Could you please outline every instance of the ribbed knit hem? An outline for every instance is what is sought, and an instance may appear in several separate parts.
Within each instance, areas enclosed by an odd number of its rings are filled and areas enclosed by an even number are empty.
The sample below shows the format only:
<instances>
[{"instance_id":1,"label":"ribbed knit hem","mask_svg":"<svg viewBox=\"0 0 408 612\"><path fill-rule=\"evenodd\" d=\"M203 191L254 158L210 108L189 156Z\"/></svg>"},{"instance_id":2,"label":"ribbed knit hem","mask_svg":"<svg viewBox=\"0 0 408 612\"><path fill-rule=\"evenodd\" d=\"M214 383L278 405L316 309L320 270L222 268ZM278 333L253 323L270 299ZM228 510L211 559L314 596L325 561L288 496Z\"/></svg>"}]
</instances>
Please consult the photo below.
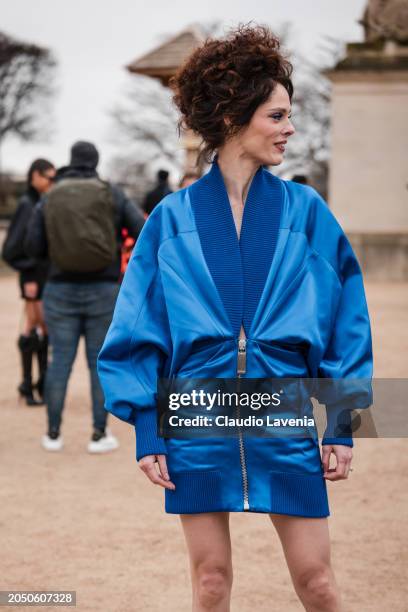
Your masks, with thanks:
<instances>
[{"instance_id":1,"label":"ribbed knit hem","mask_svg":"<svg viewBox=\"0 0 408 612\"><path fill-rule=\"evenodd\" d=\"M218 470L190 470L171 473L171 480L177 486L175 490L165 489L165 512L172 514L190 514L210 512L244 512L275 513L306 517L325 517L330 516L326 483L322 473L310 474L305 474L274 472L265 473L264 487L269 491L267 503L260 507L249 495L249 508L245 510L243 495L239 505L236 501L236 495L232 496L230 489L223 491L222 487L230 487L226 479L223 484L222 473Z\"/></svg>"},{"instance_id":2,"label":"ribbed knit hem","mask_svg":"<svg viewBox=\"0 0 408 612\"><path fill-rule=\"evenodd\" d=\"M325 436L322 440L322 445L343 445L347 446L352 447L354 446L353 439L351 438L325 438Z\"/></svg>"},{"instance_id":3,"label":"ribbed knit hem","mask_svg":"<svg viewBox=\"0 0 408 612\"><path fill-rule=\"evenodd\" d=\"M183 514L221 511L223 507L221 492L221 475L219 471L215 470L202 471L198 470L176 472L171 474L171 481L177 486L175 490L165 489L165 509L166 513Z\"/></svg>"},{"instance_id":4,"label":"ribbed knit hem","mask_svg":"<svg viewBox=\"0 0 408 612\"><path fill-rule=\"evenodd\" d=\"M353 447L353 443L351 421L351 408L345 408L344 405L336 405L327 405L326 408L327 426L323 436L322 445L329 445L338 444Z\"/></svg>"},{"instance_id":5,"label":"ribbed knit hem","mask_svg":"<svg viewBox=\"0 0 408 612\"><path fill-rule=\"evenodd\" d=\"M164 439L157 436L157 410L154 408L148 409L136 410L136 420L135 424L136 432L136 458L138 462L143 456L149 455L167 454L167 450Z\"/></svg>"},{"instance_id":6,"label":"ribbed knit hem","mask_svg":"<svg viewBox=\"0 0 408 612\"><path fill-rule=\"evenodd\" d=\"M313 517L325 517L330 515L328 501L326 482L321 473L315 474L301 474L285 472L270 472L271 508L271 513L287 514L296 516Z\"/></svg>"},{"instance_id":7,"label":"ribbed knit hem","mask_svg":"<svg viewBox=\"0 0 408 612\"><path fill-rule=\"evenodd\" d=\"M33 282L38 282L38 278L39 274L38 270L35 268L24 269L20 274L22 283Z\"/></svg>"}]
</instances>

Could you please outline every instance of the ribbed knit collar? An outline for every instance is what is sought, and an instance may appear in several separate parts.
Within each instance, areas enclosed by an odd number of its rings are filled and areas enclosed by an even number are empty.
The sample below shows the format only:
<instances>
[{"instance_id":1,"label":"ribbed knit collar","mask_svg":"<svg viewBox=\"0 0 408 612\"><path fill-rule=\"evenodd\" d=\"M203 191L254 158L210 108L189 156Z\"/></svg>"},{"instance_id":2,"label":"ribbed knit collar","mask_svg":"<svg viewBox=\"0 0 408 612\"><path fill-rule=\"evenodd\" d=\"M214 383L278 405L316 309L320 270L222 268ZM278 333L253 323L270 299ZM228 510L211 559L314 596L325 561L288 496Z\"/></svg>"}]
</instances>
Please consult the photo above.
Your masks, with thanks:
<instances>
[{"instance_id":1,"label":"ribbed knit collar","mask_svg":"<svg viewBox=\"0 0 408 612\"><path fill-rule=\"evenodd\" d=\"M253 178L244 207L240 239L237 234L232 211L223 177L216 158L209 172L189 187L193 211L203 253L210 272L221 298L230 321L235 336L238 337L242 323L247 336L249 336L252 322L266 282L275 251L279 230L283 195L281 182L262 166L258 170Z\"/></svg>"}]
</instances>

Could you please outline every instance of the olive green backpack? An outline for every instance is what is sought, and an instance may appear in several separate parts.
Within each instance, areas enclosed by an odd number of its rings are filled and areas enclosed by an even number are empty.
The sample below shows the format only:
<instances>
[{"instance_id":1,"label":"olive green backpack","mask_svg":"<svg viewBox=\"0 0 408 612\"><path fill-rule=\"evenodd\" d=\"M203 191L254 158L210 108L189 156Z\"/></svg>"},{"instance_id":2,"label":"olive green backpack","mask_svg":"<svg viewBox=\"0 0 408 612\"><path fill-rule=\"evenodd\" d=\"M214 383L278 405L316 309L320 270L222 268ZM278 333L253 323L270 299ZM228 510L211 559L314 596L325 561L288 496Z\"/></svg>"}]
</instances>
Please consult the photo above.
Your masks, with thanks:
<instances>
[{"instance_id":1,"label":"olive green backpack","mask_svg":"<svg viewBox=\"0 0 408 612\"><path fill-rule=\"evenodd\" d=\"M60 181L49 193L44 204L44 213L48 245L49 257L51 261L63 271L84 273L101 271L114 261L118 253L118 246L114 218L114 201L110 184L97 178L67 178Z\"/></svg>"}]
</instances>

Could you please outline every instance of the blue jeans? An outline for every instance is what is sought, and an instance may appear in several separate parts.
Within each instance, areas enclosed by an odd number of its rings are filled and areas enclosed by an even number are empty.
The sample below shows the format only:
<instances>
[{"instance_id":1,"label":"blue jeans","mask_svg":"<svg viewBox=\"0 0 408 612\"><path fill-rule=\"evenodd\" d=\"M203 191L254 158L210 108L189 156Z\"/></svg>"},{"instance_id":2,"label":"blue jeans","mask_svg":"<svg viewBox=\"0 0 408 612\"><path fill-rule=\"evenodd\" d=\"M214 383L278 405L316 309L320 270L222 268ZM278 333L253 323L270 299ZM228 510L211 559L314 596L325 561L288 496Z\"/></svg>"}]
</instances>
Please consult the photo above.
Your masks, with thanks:
<instances>
[{"instance_id":1,"label":"blue jeans","mask_svg":"<svg viewBox=\"0 0 408 612\"><path fill-rule=\"evenodd\" d=\"M47 282L43 295L44 316L48 331L51 350L51 359L46 373L45 386L45 399L47 406L49 430L59 430L61 423L67 385L81 335L85 336L86 356L90 372L93 420L94 429L105 430L107 413L104 407L104 398L97 372L97 357L111 321L119 288L118 284L111 282L75 283L61 282Z\"/></svg>"}]
</instances>

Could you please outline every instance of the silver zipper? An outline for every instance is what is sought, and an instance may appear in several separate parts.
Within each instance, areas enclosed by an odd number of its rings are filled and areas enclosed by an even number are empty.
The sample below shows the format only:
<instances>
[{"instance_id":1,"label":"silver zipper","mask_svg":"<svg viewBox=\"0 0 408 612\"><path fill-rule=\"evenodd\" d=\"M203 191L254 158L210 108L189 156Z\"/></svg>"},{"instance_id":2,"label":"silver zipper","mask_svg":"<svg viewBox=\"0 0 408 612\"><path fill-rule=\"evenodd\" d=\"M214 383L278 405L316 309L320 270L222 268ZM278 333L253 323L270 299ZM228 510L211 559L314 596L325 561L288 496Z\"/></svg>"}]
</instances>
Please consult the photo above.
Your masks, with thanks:
<instances>
[{"instance_id":1,"label":"silver zipper","mask_svg":"<svg viewBox=\"0 0 408 612\"><path fill-rule=\"evenodd\" d=\"M248 487L248 479L245 455L245 451L242 431L239 429L238 433L239 437L239 444L240 460L243 484L244 506L244 510L249 510ZM240 389L240 380L242 376L246 371L246 339L240 338L239 337L238 344L237 372L238 380L238 392ZM237 408L237 418L240 418L240 407L238 403Z\"/></svg>"},{"instance_id":2,"label":"silver zipper","mask_svg":"<svg viewBox=\"0 0 408 612\"><path fill-rule=\"evenodd\" d=\"M239 338L238 343L238 356L237 371L238 377L246 372L246 339L244 338Z\"/></svg>"}]
</instances>

